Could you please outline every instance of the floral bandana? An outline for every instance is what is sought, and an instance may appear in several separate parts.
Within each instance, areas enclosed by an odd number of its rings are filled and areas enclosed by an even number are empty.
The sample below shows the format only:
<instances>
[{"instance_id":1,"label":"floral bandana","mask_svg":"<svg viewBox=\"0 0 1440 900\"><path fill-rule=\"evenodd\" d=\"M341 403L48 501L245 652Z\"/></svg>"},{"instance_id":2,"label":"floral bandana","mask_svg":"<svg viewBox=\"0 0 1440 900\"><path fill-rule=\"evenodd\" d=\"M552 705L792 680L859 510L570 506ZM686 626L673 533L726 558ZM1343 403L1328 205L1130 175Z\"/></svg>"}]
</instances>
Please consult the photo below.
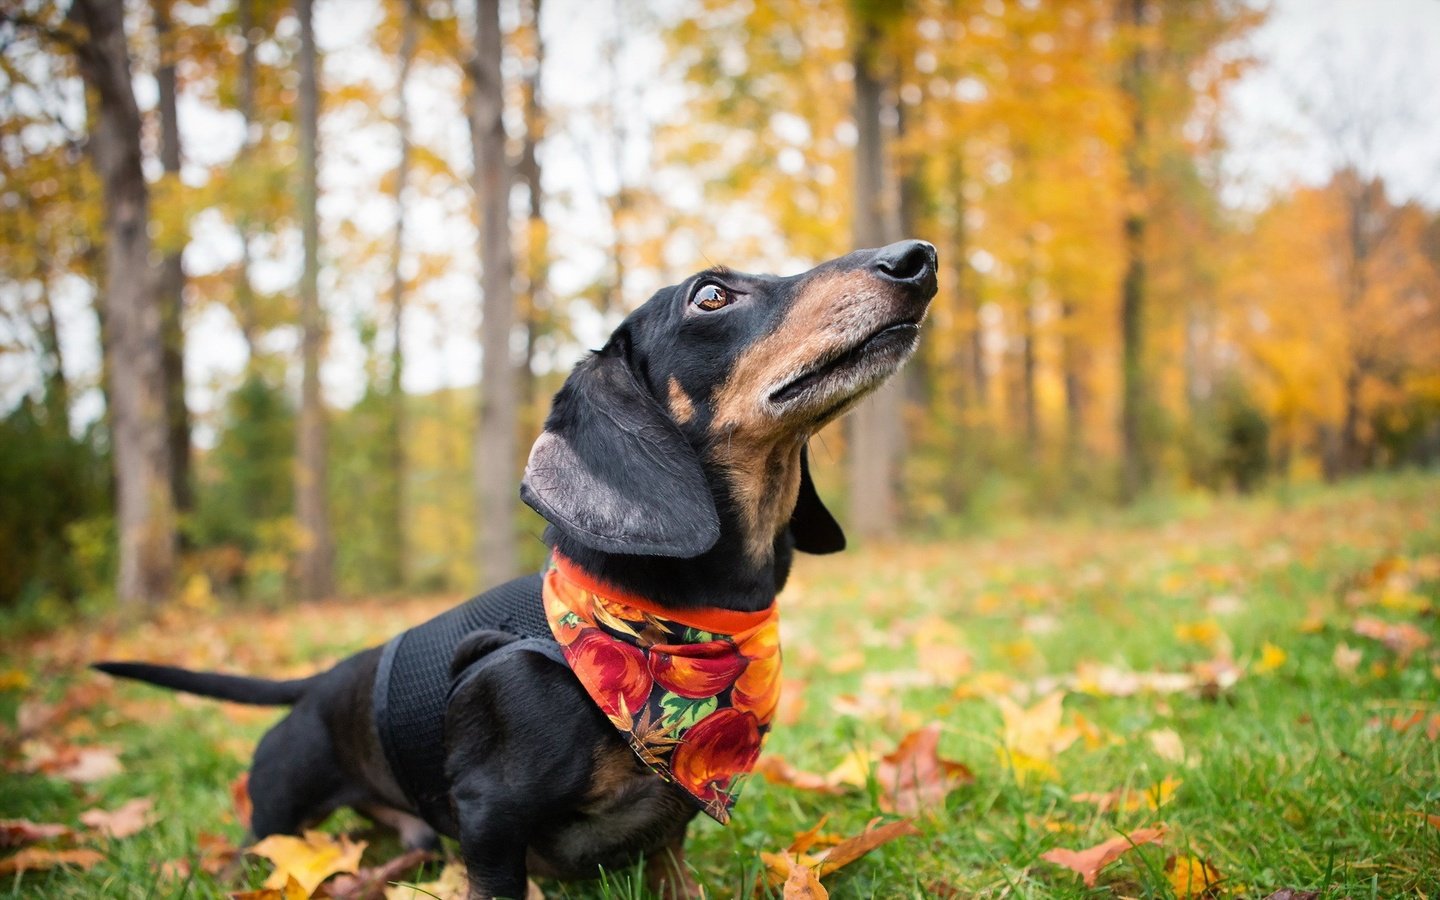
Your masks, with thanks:
<instances>
[{"instance_id":1,"label":"floral bandana","mask_svg":"<svg viewBox=\"0 0 1440 900\"><path fill-rule=\"evenodd\" d=\"M753 768L778 700L781 680L777 606L751 613L718 609L668 610L596 580L556 552L543 581L544 609L552 631L573 671L589 694L646 765L693 796L709 816L726 824L745 776Z\"/></svg>"}]
</instances>

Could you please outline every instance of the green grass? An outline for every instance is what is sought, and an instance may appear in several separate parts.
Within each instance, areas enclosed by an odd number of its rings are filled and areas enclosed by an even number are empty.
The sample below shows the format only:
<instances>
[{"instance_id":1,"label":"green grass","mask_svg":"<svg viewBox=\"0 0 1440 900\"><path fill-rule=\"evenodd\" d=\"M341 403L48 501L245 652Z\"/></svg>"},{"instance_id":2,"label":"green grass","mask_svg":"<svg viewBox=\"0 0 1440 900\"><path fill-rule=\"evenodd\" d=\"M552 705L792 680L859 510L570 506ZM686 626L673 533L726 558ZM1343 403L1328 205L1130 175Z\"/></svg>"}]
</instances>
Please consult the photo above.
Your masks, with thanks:
<instances>
[{"instance_id":1,"label":"green grass","mask_svg":"<svg viewBox=\"0 0 1440 900\"><path fill-rule=\"evenodd\" d=\"M1440 814L1440 743L1427 738L1424 722L1401 732L1388 724L1396 716L1440 714L1436 611L1440 601L1440 477L1406 476L1294 491L1287 498L1219 499L1157 516L1017 527L971 541L864 548L833 559L803 561L782 598L788 692L804 704L775 729L765 749L808 771L827 772L855 748L891 749L906 732L933 721L942 725L941 755L969 764L977 780L916 821L923 834L886 845L824 881L835 897L1029 897L1172 897L1164 862L1174 854L1202 857L1226 878L1216 896L1262 897L1285 886L1353 899L1440 895L1440 831L1425 815ZM227 791L258 736L275 716L106 682L81 670L84 660L125 652L266 672L303 672L387 636L456 598L366 601L268 613L186 609L142 625L101 623L0 645L0 669L26 672L30 686L0 693L0 721L10 726L22 701L84 700L56 729L65 741L119 747L125 773L87 788L16 771L24 747L9 739L0 784L0 817L74 823L81 809L152 795L160 815L152 828L105 848L109 859L88 872L44 871L0 883L0 894L64 897L218 897L264 880L266 864L258 859L222 884L203 874L187 883L160 878L159 863L188 856L202 831L240 840ZM1245 674L1228 691L1118 697L1070 691L1064 701L1066 725L1083 718L1102 739L1077 742L1052 760L1059 778L1015 780L1003 761L997 690L1028 702L1083 664L1178 672L1220 650L1183 639L1176 626L1213 620ZM853 835L880 813L878 784L836 798L755 780L727 829L698 818L688 845L688 860L713 898L745 893L763 871L759 852L778 851L828 813L826 831ZM1085 848L1126 831L1161 822L1170 829L1164 846L1138 849L1103 871L1095 888L1039 857L1052 847ZM1184 782L1162 808L1100 814L1071 794L1154 785L1170 775ZM1413 625L1432 640L1408 661L1350 629L1360 616ZM618 872L584 885L542 884L549 897L641 897L633 873ZM927 681L920 648L938 643L967 650L971 664ZM1179 735L1185 758L1167 761L1147 737L1164 728ZM1353 675L1342 672L1333 659L1342 642L1363 654ZM1266 642L1284 651L1285 661L1271 672L1258 665ZM373 836L376 861L397 850L392 840ZM331 830L361 828L354 816L332 819Z\"/></svg>"}]
</instances>

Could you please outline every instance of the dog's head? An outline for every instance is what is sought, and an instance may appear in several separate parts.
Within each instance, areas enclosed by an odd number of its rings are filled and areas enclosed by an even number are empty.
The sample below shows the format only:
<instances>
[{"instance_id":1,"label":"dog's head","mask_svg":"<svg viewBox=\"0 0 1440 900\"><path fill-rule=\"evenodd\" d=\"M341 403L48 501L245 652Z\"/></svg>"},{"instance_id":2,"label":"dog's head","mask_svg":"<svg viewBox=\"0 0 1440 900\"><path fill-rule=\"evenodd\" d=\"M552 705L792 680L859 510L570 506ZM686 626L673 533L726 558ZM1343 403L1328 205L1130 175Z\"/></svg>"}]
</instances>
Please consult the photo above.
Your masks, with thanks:
<instances>
[{"instance_id":1,"label":"dog's head","mask_svg":"<svg viewBox=\"0 0 1440 900\"><path fill-rule=\"evenodd\" d=\"M522 498L568 539L602 553L690 558L711 550L726 529L736 531L735 543L753 558L764 555L788 528L797 549L818 554L843 549L845 537L810 483L804 449L807 438L893 374L915 349L921 321L936 290L936 254L931 244L914 240L855 252L793 277L748 275L717 267L660 291L624 321L603 348L579 363L555 398L545 429L533 446L522 485Z\"/></svg>"}]
</instances>

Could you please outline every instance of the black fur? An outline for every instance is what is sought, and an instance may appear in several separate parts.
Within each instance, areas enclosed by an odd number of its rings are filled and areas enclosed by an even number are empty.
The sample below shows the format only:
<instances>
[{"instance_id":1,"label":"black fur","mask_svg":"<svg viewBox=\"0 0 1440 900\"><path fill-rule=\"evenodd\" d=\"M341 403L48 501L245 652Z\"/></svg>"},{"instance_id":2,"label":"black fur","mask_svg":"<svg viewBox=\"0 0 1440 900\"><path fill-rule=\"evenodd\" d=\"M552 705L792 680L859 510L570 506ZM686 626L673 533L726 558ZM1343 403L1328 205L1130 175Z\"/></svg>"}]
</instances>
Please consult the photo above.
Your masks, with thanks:
<instances>
[{"instance_id":1,"label":"black fur","mask_svg":"<svg viewBox=\"0 0 1440 900\"><path fill-rule=\"evenodd\" d=\"M842 334L802 377L826 386L813 401L773 403L784 447L802 447L806 437L893 371L913 348L919 320L935 291L935 253L928 244L914 241L853 253L790 279L711 270L659 292L621 324L604 348L580 363L560 391L530 461L521 496L550 521L546 540L594 576L674 609L705 606L747 611L765 608L785 584L794 550L824 554L844 548L845 536L815 491L802 449L798 493L764 555L749 547L740 504L714 462L730 435L714 423L716 392L750 346L776 331L806 289L834 276L864 288L824 294L841 312L854 313L861 302L870 333ZM697 810L690 798L643 767L568 669L538 653L518 652L507 633L476 632L458 646L450 671L468 673L453 689L446 712L445 739L453 817L428 823L459 838L473 898L525 896L527 874L592 877L600 866L625 866L643 856L662 893L689 896L695 888L680 859L686 826ZM102 672L245 703L293 703L293 710L260 741L250 775L254 834L297 833L344 804L401 827L410 845L434 842L434 833L420 824L388 768L375 731L372 696L380 650L376 647L307 679L277 682L130 663L97 663ZM722 287L733 302L713 312L695 303L697 288ZM686 415L671 415L672 381L687 399ZM800 391L765 382L769 400ZM767 489L784 473L757 472ZM859 376L853 389L831 371ZM742 465L770 466L773 460L744 458Z\"/></svg>"}]
</instances>

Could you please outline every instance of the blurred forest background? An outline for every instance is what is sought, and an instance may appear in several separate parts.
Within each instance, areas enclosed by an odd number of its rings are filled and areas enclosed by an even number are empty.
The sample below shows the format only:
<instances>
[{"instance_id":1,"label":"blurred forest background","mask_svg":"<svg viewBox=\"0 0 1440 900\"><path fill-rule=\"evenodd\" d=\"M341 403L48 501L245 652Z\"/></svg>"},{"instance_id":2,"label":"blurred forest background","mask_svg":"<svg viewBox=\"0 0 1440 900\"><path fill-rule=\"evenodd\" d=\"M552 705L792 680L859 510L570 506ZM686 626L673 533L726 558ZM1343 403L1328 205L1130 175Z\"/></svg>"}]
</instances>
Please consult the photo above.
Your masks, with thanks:
<instances>
[{"instance_id":1,"label":"blurred forest background","mask_svg":"<svg viewBox=\"0 0 1440 900\"><path fill-rule=\"evenodd\" d=\"M818 476L855 537L882 539L900 532L960 535L1009 515L1073 514L1198 492L1241 491L1440 461L1440 200L1387 180L1384 154L1433 115L1433 87L1404 76L1405 47L1379 47L1361 68L1319 54L1286 108L1321 160L1311 177L1248 183L1234 167L1233 93L1262 64L1253 41L1276 11L1236 0L679 0L654 6L626 0L72 0L3 0L0 18L0 605L43 614L86 603L306 598L341 593L473 589L540 563L542 523L517 501L527 446L567 368L655 289L712 263L789 274L854 248L917 235L938 245L942 280L918 358L884 394L817 440Z\"/></svg>"}]
</instances>

